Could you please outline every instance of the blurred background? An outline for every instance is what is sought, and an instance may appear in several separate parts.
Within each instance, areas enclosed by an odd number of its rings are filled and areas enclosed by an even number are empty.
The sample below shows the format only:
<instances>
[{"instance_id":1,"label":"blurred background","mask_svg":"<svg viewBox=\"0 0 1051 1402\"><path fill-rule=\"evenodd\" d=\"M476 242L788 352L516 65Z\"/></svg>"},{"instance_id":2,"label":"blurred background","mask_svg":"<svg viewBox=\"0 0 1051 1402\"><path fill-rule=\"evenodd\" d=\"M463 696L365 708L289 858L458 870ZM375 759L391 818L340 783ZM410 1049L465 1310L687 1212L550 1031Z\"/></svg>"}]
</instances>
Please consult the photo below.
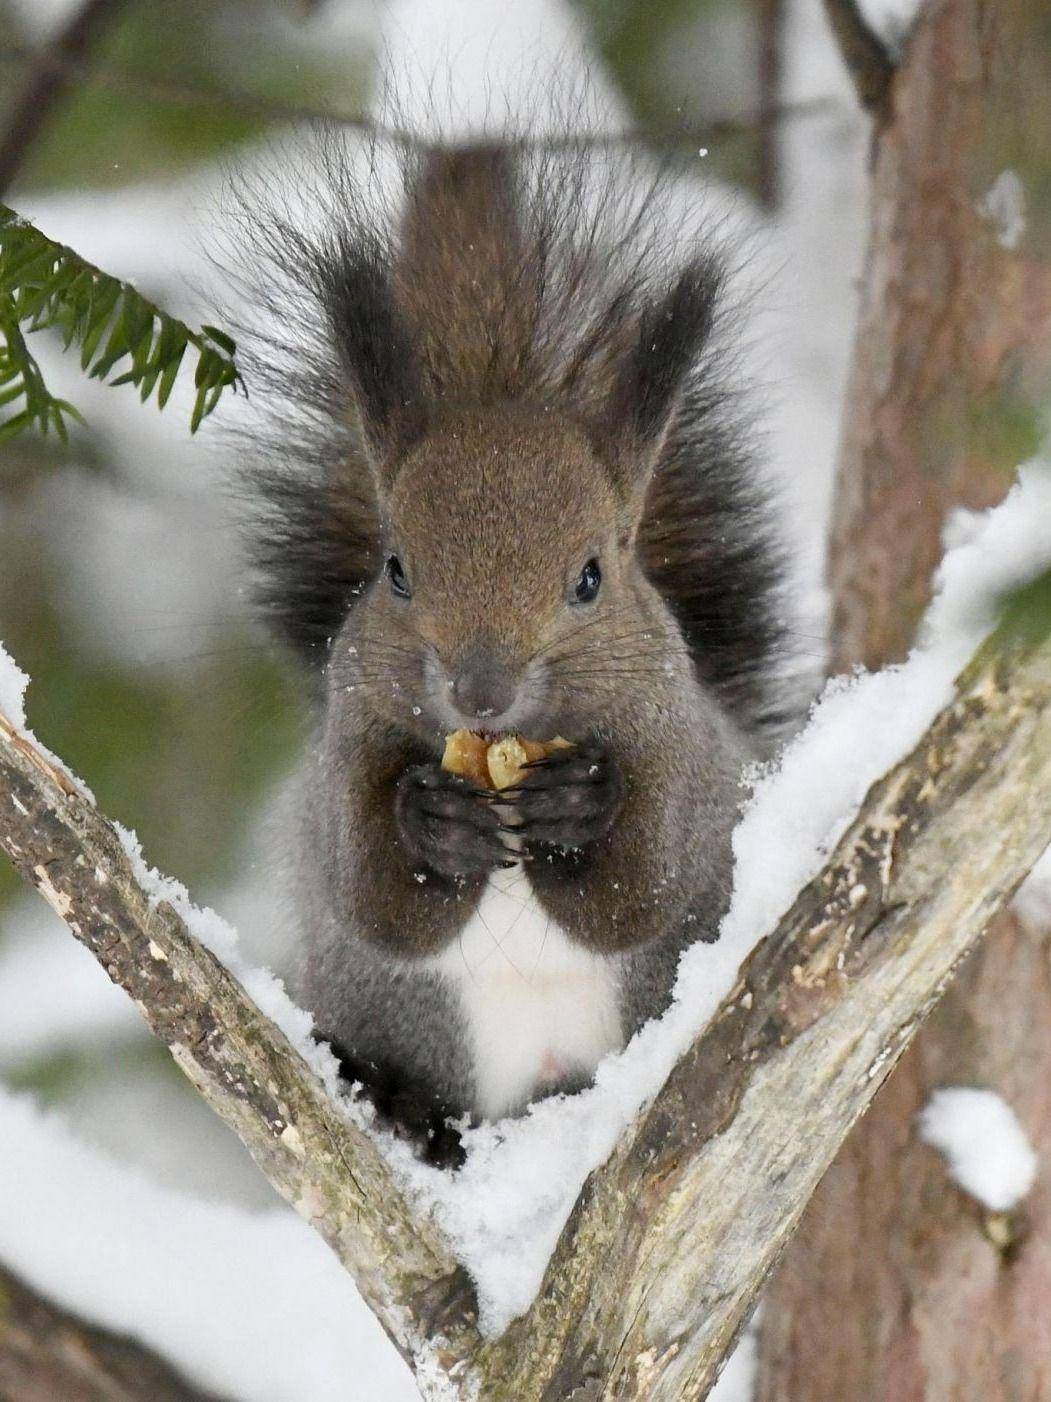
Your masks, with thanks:
<instances>
[{"instance_id":1,"label":"blurred background","mask_svg":"<svg viewBox=\"0 0 1051 1402\"><path fill-rule=\"evenodd\" d=\"M675 153L699 197L734 218L748 239L746 365L755 390L768 469L783 491L785 526L797 546L801 636L821 660L823 541L864 224L866 128L814 0L518 0L514 6L459 0L111 0L19 158L4 199L54 236L180 316L209 322L224 291L206 253L223 231L222 183L268 141L322 113L348 117L368 111L389 71L440 70L461 107L534 74L588 65L620 125ZM305 737L305 718L295 678L248 618L228 491L229 452L222 435L226 405L191 440L185 393L160 414L130 391L89 385L42 332L34 346L53 388L79 406L88 422L66 445L28 433L0 448L0 640L30 677L29 724L93 789L104 811L138 833L149 861L231 919L256 957L266 962L281 940L280 904L265 846L266 812ZM250 1213L283 1211L243 1150L198 1098L128 1003L43 903L0 864L0 1079L61 1114L99 1161L133 1165L158 1186ZM33 78L33 59L83 7L75 0L0 0L0 142ZM266 1378L230 1373L229 1394L247 1397L412 1396L408 1378L333 1392L289 1358ZM870 15L893 32L895 12L869 4ZM207 1368L187 1343L185 1366Z\"/></svg>"}]
</instances>

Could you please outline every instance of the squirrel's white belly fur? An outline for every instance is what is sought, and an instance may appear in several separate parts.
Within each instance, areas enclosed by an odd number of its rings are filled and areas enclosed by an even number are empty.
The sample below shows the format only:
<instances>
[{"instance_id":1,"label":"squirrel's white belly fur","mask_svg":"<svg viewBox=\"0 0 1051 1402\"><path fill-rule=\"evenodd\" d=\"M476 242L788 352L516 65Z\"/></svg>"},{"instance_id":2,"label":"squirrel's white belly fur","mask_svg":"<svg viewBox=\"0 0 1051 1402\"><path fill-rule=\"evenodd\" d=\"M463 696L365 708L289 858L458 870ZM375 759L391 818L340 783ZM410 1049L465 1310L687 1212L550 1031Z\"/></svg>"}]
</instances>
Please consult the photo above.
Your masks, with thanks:
<instances>
[{"instance_id":1,"label":"squirrel's white belly fur","mask_svg":"<svg viewBox=\"0 0 1051 1402\"><path fill-rule=\"evenodd\" d=\"M494 872L471 919L453 942L432 963L433 970L455 988L460 1000L472 1047L477 1110L488 1119L516 1111L551 1084L577 1074L587 1079L605 1054L622 1046L622 1030L617 997L617 959L597 955L570 941L559 926L541 907L521 866Z\"/></svg>"}]
</instances>

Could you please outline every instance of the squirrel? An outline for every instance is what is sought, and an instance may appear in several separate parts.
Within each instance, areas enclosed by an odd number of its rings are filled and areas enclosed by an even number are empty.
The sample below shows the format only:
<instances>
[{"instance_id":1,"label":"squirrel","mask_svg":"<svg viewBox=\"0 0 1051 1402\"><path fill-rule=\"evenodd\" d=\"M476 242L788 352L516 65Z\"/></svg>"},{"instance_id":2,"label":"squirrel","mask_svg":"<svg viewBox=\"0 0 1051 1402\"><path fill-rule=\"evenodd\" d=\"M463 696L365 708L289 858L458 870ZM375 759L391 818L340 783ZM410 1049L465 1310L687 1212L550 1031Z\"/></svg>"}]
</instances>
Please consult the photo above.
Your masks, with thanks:
<instances>
[{"instance_id":1,"label":"squirrel","mask_svg":"<svg viewBox=\"0 0 1051 1402\"><path fill-rule=\"evenodd\" d=\"M667 1007L684 947L716 938L731 889L731 841L747 763L765 755L788 715L782 697L784 558L716 332L725 278L722 253L703 238L679 249L660 176L641 186L584 146L496 141L423 147L403 153L397 197L378 198L330 159L331 208L311 231L289 216L272 216L267 243L274 278L266 294L285 335L286 365L269 370L274 383L301 367L277 420L271 450L249 466L251 544L261 610L299 658L311 683L314 735L297 781L293 839L296 964L290 987L386 1120L418 1139L424 1158L454 1165L462 1155L450 1117L477 1121L520 1113L533 1099L586 1086L600 1060ZM498 799L440 765L445 735L457 729L566 741ZM295 311L273 290L291 288Z\"/></svg>"}]
</instances>

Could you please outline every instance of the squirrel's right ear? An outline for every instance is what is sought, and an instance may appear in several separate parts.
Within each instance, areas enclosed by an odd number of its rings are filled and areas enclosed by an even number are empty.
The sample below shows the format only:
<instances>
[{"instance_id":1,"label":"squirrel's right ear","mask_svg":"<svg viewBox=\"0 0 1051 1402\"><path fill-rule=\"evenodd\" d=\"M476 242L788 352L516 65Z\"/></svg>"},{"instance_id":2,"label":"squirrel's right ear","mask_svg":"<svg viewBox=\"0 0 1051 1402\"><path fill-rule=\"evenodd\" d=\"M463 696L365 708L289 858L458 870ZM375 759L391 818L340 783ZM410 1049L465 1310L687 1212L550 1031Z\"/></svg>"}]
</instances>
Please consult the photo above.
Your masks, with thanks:
<instances>
[{"instance_id":1,"label":"squirrel's right ear","mask_svg":"<svg viewBox=\"0 0 1051 1402\"><path fill-rule=\"evenodd\" d=\"M675 280L659 298L645 307L639 317L632 345L616 376L608 421L615 434L616 455L630 493L639 490L649 478L681 400L683 389L711 331L722 280L721 268L714 257L698 257L679 272Z\"/></svg>"},{"instance_id":2,"label":"squirrel's right ear","mask_svg":"<svg viewBox=\"0 0 1051 1402\"><path fill-rule=\"evenodd\" d=\"M338 249L325 293L334 337L370 457L378 477L422 433L425 425L422 387L409 331L395 301L388 265L382 250L361 242L347 243Z\"/></svg>"}]
</instances>

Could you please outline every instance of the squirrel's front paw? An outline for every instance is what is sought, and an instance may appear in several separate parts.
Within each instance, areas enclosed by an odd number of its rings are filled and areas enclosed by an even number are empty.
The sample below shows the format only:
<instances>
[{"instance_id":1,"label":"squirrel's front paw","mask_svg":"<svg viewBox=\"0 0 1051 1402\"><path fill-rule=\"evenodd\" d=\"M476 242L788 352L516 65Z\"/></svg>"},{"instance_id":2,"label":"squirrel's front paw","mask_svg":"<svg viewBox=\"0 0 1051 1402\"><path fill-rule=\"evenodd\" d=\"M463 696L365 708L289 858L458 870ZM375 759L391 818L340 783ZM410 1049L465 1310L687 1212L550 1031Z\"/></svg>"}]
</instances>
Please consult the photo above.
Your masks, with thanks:
<instances>
[{"instance_id":1,"label":"squirrel's front paw","mask_svg":"<svg viewBox=\"0 0 1051 1402\"><path fill-rule=\"evenodd\" d=\"M555 750L546 758L528 765L524 776L513 789L505 791L501 798L510 798L513 805L515 829L529 846L536 845L574 850L583 848L607 834L621 806L623 786L617 767L609 754L594 744Z\"/></svg>"},{"instance_id":2,"label":"squirrel's front paw","mask_svg":"<svg viewBox=\"0 0 1051 1402\"><path fill-rule=\"evenodd\" d=\"M395 814L400 835L413 860L446 877L486 874L499 865L511 863L511 854L503 841L501 821L486 799L487 794L463 778L447 771L436 763L417 766L406 771L398 783L395 801Z\"/></svg>"}]
</instances>

